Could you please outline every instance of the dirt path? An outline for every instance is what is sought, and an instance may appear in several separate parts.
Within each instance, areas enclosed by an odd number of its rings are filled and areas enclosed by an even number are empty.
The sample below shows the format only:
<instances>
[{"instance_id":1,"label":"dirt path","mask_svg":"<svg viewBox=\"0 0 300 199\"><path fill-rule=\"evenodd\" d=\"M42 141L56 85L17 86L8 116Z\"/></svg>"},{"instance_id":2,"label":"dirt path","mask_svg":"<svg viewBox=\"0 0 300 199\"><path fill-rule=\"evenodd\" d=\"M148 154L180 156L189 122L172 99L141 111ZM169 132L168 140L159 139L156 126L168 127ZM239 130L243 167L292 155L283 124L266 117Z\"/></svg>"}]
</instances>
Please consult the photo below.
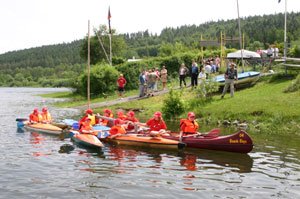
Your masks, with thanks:
<instances>
[{"instance_id":1,"label":"dirt path","mask_svg":"<svg viewBox=\"0 0 300 199\"><path fill-rule=\"evenodd\" d=\"M128 96L130 97L125 97L122 99L118 99L107 101L96 103L94 103L90 104L90 108L93 109L103 107L112 106L114 105L123 103L132 101L145 99L149 97L145 96L145 97L132 96ZM167 89L165 90L163 90L155 92L152 94L155 96L161 95L169 92L169 90ZM88 108L87 105L84 105L75 107L73 108L77 109L84 110Z\"/></svg>"}]
</instances>

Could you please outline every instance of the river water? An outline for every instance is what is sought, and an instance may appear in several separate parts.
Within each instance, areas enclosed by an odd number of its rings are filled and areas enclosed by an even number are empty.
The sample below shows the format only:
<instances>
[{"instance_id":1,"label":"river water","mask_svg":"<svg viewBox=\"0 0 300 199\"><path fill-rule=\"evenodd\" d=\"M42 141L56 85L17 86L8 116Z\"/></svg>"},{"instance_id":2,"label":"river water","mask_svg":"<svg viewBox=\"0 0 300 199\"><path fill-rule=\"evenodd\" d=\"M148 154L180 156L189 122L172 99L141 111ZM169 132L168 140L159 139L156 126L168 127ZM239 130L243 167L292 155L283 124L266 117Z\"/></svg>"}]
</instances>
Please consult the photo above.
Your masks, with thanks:
<instances>
[{"instance_id":1,"label":"river water","mask_svg":"<svg viewBox=\"0 0 300 199\"><path fill-rule=\"evenodd\" d=\"M125 147L105 145L102 151L93 151L77 147L68 139L63 139L53 136L18 130L15 119L19 117L26 117L36 107L41 108L46 105L56 119L69 118L80 113L76 110L56 108L50 105L58 99L44 99L37 94L61 91L66 89L42 88L0 88L0 120L1 124L0 155L0 198L151 198L256 198L300 198L300 138L293 136L283 136L277 137L265 135L250 134L254 141L255 147L253 151L248 154L238 154L222 152L199 150L165 151L142 148Z\"/></svg>"}]
</instances>

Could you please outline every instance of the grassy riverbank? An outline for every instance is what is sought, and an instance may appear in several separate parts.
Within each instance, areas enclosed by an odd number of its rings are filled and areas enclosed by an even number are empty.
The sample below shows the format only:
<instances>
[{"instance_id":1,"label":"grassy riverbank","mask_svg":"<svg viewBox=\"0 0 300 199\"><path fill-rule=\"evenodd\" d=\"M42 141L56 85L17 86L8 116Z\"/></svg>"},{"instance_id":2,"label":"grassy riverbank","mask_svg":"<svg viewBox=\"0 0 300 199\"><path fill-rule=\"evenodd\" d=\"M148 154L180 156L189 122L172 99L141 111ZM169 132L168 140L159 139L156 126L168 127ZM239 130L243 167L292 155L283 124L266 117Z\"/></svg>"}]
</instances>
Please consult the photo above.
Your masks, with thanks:
<instances>
[{"instance_id":1,"label":"grassy riverbank","mask_svg":"<svg viewBox=\"0 0 300 199\"><path fill-rule=\"evenodd\" d=\"M225 120L232 124L234 120L236 121L248 124L248 131L255 132L261 132L271 134L280 134L284 133L295 134L300 134L300 93L299 91L288 93L283 92L291 83L293 80L283 78L279 78L274 81L270 81L268 76L253 87L237 91L232 99L228 93L224 99L220 99L220 95L215 95L211 102L191 108L188 106L190 99L195 98L195 94L188 88L184 89L181 94L181 97L186 105L186 109L184 114L180 116L185 118L188 111L194 111L198 118L199 123L203 126L207 125L214 126L222 126ZM104 108L109 108L115 111L120 108L127 110L130 109L138 109L143 111L138 114L140 118L150 118L154 112L158 110L162 110L163 100L168 97L168 94L154 97L141 100L133 101L120 104L109 107L101 107L94 110L101 113ZM60 106L68 107L80 105L86 103L85 99L81 99L72 103L66 102L58 104ZM92 102L100 102L102 101L116 99L116 95L105 99L103 98L94 99ZM137 91L133 91L132 93L127 93L127 96L133 95L137 95ZM69 96L66 93L61 96Z\"/></svg>"},{"instance_id":2,"label":"grassy riverbank","mask_svg":"<svg viewBox=\"0 0 300 199\"><path fill-rule=\"evenodd\" d=\"M224 99L220 99L220 95L215 95L210 103L196 107L192 109L187 109L182 117L186 117L186 113L189 111L194 111L198 117L199 123L203 125L213 125L211 126L223 125L225 120L231 123L235 121L247 123L248 129L254 132L261 132L273 134L291 133L300 134L300 92L287 93L283 93L283 91L291 82L291 80L282 80L271 83L264 81L259 83L254 87L242 90L236 92L234 97L232 99L228 93ZM112 109L123 108L130 109L140 109L145 110L138 115L144 118L149 118L156 111L162 109L164 98L169 96L167 95L149 98L144 100L135 101L113 106ZM187 105L190 98L195 97L189 88L182 92L182 97Z\"/></svg>"}]
</instances>

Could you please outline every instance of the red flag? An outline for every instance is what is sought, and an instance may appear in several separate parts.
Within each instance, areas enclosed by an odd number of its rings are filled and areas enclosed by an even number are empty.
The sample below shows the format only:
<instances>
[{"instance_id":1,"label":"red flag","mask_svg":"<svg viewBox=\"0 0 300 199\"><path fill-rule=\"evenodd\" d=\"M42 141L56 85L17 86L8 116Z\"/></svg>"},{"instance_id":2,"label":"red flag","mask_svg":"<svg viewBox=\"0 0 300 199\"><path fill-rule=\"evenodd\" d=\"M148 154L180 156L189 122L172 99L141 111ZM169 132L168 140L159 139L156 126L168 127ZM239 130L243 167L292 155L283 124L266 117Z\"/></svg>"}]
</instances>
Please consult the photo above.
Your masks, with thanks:
<instances>
[{"instance_id":1,"label":"red flag","mask_svg":"<svg viewBox=\"0 0 300 199\"><path fill-rule=\"evenodd\" d=\"M111 30L111 26L110 22L111 16L110 8L109 6L108 13L108 19L109 31L110 35L112 33Z\"/></svg>"}]
</instances>

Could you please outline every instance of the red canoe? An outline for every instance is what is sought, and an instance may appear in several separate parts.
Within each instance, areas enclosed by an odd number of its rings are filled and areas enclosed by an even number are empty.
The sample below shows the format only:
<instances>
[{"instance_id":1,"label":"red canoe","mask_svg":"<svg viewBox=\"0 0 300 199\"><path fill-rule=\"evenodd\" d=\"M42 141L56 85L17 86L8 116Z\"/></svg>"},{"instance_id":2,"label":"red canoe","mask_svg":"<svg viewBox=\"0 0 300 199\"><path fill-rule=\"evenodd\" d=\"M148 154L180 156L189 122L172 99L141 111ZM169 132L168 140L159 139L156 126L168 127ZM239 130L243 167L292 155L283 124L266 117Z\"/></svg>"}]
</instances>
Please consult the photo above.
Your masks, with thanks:
<instances>
[{"instance_id":1,"label":"red canoe","mask_svg":"<svg viewBox=\"0 0 300 199\"><path fill-rule=\"evenodd\" d=\"M182 142L186 144L187 147L204 149L215 150L232 152L241 153L246 153L250 152L253 148L253 144L252 140L248 134L244 131L240 131L234 134L222 136L208 136L210 135L201 136L193 137L195 136L185 137L182 138ZM164 138L166 138L174 140L179 140L178 134L177 136L164 136Z\"/></svg>"}]
</instances>

